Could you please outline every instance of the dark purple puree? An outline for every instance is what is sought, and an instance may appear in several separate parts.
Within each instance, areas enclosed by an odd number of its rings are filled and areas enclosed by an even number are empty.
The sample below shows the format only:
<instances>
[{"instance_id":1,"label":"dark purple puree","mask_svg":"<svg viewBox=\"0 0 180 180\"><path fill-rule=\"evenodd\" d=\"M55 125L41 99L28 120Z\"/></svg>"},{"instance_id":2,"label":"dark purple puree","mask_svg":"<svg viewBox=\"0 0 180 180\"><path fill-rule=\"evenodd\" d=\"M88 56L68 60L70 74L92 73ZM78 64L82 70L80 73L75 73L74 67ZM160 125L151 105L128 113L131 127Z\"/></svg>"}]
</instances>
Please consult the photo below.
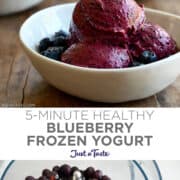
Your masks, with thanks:
<instances>
[{"instance_id":1,"label":"dark purple puree","mask_svg":"<svg viewBox=\"0 0 180 180\"><path fill-rule=\"evenodd\" d=\"M63 62L70 64L84 67L101 68L122 68L140 65L155 62L171 55L177 52L177 47L175 42L169 34L164 29L157 25L154 25L146 21L146 18L143 6L138 5L134 0L118 0L114 1L106 0L80 0L75 7L70 27L70 33L68 37L68 44L70 47L61 52L59 59Z\"/></svg>"}]
</instances>

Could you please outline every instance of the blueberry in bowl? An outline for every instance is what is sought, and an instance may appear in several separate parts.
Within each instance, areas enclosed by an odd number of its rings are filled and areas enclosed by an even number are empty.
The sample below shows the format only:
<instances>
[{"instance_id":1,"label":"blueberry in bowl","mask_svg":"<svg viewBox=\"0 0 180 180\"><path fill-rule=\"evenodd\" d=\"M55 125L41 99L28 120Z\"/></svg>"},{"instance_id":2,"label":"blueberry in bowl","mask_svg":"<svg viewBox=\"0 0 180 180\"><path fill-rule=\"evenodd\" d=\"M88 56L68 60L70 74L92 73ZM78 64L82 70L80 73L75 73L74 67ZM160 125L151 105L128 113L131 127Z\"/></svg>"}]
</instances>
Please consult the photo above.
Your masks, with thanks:
<instances>
[{"instance_id":1,"label":"blueberry in bowl","mask_svg":"<svg viewBox=\"0 0 180 180\"><path fill-rule=\"evenodd\" d=\"M139 61L145 64L150 64L148 63L156 62L158 58L157 57L157 56L154 52L150 51L144 51L141 55L139 59Z\"/></svg>"},{"instance_id":2,"label":"blueberry in bowl","mask_svg":"<svg viewBox=\"0 0 180 180\"><path fill-rule=\"evenodd\" d=\"M46 57L56 60L60 60L61 58L61 56L67 48L68 46L68 34L62 30L56 32L51 39L47 37L42 39L39 43L38 47L37 49L40 54Z\"/></svg>"}]
</instances>

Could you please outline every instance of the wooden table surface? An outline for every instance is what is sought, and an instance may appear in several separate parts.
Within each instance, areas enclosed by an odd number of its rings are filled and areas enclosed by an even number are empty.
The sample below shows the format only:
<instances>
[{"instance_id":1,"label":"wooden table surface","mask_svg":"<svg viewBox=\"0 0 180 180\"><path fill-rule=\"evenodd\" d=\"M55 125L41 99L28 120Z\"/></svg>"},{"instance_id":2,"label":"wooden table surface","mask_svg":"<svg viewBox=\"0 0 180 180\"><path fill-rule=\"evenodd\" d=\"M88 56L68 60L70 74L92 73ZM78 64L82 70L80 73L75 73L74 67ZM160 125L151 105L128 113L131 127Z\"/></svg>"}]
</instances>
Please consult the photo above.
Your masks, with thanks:
<instances>
[{"instance_id":1,"label":"wooden table surface","mask_svg":"<svg viewBox=\"0 0 180 180\"><path fill-rule=\"evenodd\" d=\"M20 45L18 37L18 32L22 23L32 14L37 11L46 7L61 3L69 2L73 2L73 0L46 0L37 7L28 11L14 15L4 17L0 17L0 107L19 107L23 106L27 107L31 106L40 107L123 107L180 107L180 77L169 87L156 95L146 99L132 102L117 104L107 104L91 102L87 101L74 97L62 92L47 84L44 80L39 74L33 67L24 53ZM180 15L180 0L138 0L144 3L148 7L155 8L175 13Z\"/></svg>"}]
</instances>

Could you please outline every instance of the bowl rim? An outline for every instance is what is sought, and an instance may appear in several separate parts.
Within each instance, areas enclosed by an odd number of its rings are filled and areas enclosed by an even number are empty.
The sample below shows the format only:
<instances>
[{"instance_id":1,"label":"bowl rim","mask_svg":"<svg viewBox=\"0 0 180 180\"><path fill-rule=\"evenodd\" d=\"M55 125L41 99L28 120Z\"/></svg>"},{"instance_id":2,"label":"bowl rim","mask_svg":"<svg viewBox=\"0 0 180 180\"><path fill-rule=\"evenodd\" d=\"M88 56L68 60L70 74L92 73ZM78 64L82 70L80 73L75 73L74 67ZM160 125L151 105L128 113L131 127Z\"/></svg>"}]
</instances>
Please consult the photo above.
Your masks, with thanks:
<instances>
[{"instance_id":1,"label":"bowl rim","mask_svg":"<svg viewBox=\"0 0 180 180\"><path fill-rule=\"evenodd\" d=\"M33 55L37 57L40 61L44 61L48 63L51 63L55 65L61 66L64 68L73 70L90 72L103 73L129 72L140 70L144 70L158 66L162 64L170 62L178 57L180 57L180 51L168 57L162 59L157 62L145 65L133 67L119 68L96 68L84 67L73 65L59 61L53 60L50 58L43 56L35 50L29 47L24 41L22 37L22 32L27 23L33 18L40 14L53 9L56 8L56 9L65 7L70 6L75 6L76 3L66 3L64 4L63 4L52 6L49 7L36 12L37 13L32 14L29 18L27 18L21 26L19 32L19 39L23 47L27 50ZM160 14L158 15L168 16L176 19L180 21L180 16L167 12L166 12L159 10L149 8L145 8L146 13L147 12L150 12L154 14Z\"/></svg>"},{"instance_id":2,"label":"bowl rim","mask_svg":"<svg viewBox=\"0 0 180 180\"><path fill-rule=\"evenodd\" d=\"M131 160L131 161L140 172L145 179L146 180L148 180L148 177L144 169L141 165L137 160ZM16 161L17 160L11 160L7 165L4 171L3 172L2 176L0 178L3 180L5 180L5 178L7 175L7 174L12 167L13 165ZM153 160L151 161L157 173L158 178L160 179L158 180L162 180L163 179L162 176L159 166L156 160Z\"/></svg>"}]
</instances>

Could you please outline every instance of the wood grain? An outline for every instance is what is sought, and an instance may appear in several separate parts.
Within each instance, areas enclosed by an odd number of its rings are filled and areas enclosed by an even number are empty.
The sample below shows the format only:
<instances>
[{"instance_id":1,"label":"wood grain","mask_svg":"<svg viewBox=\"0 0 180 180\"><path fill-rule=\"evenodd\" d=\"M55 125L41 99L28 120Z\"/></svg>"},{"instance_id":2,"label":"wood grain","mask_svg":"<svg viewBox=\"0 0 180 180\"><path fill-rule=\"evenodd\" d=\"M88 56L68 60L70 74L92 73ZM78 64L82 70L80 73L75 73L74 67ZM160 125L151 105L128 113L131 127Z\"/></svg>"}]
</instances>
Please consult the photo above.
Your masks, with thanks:
<instances>
[{"instance_id":1,"label":"wood grain","mask_svg":"<svg viewBox=\"0 0 180 180\"><path fill-rule=\"evenodd\" d=\"M0 63L0 106L10 107L21 106L28 107L26 106L45 107L176 107L180 107L180 78L178 78L176 82L166 89L155 96L148 98L143 100L125 103L117 104L111 104L97 103L84 100L71 96L63 92L56 89L48 84L39 74L33 67L24 53L20 45L18 37L18 32L21 25L30 15L39 10L47 7L62 3L75 2L72 0L45 0L42 4L32 9L25 12L14 15L4 17L0 17ZM180 14L180 0L163 1L165 0L139 0L140 3L144 3L148 7L164 10L173 13Z\"/></svg>"}]
</instances>

